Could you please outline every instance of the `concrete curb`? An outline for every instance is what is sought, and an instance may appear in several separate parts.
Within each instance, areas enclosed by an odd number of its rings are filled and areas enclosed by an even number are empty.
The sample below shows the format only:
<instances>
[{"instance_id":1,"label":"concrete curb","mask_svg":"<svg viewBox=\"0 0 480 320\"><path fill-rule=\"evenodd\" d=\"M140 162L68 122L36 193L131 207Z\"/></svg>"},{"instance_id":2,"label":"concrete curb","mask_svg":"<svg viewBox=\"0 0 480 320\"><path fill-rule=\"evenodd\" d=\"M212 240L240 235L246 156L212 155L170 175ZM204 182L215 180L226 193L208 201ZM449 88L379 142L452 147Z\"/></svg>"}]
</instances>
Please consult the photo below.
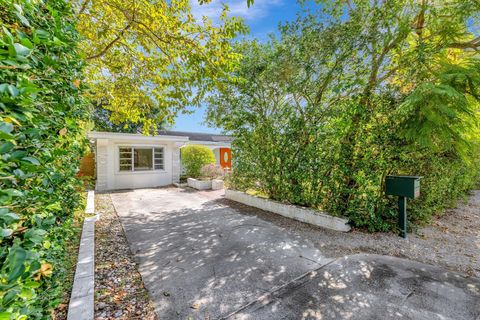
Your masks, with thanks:
<instances>
[{"instance_id":1,"label":"concrete curb","mask_svg":"<svg viewBox=\"0 0 480 320\"><path fill-rule=\"evenodd\" d=\"M178 188L183 188L188 187L188 183L173 183L174 186Z\"/></svg>"},{"instance_id":2,"label":"concrete curb","mask_svg":"<svg viewBox=\"0 0 480 320\"><path fill-rule=\"evenodd\" d=\"M227 189L225 192L225 198L250 206L271 212L279 214L285 217L318 226L338 231L347 232L351 229L347 219L331 216L325 213L315 210L298 206L281 203L277 201L262 198L250 195L243 192Z\"/></svg>"},{"instance_id":3,"label":"concrete curb","mask_svg":"<svg viewBox=\"0 0 480 320\"><path fill-rule=\"evenodd\" d=\"M94 200L95 192L93 191L88 191L87 194L87 202L85 210L86 215L87 214L94 214L95 210L94 204Z\"/></svg>"},{"instance_id":4,"label":"concrete curb","mask_svg":"<svg viewBox=\"0 0 480 320\"><path fill-rule=\"evenodd\" d=\"M94 250L95 222L99 216L93 217L89 217L84 220L79 250L77 265L75 273L73 286L69 304L67 320L90 320L94 318ZM90 214L94 214L94 191L88 191L87 202L85 213Z\"/></svg>"}]
</instances>

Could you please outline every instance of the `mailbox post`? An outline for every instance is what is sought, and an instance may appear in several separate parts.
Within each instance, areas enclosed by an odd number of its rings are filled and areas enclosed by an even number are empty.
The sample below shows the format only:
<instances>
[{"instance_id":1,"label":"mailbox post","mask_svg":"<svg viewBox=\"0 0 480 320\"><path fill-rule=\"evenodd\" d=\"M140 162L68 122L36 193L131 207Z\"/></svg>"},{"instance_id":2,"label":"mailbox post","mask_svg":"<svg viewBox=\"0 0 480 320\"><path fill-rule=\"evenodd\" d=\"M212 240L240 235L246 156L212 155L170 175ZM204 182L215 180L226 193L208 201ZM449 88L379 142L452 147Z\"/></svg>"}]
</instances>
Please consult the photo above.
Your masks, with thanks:
<instances>
[{"instance_id":1,"label":"mailbox post","mask_svg":"<svg viewBox=\"0 0 480 320\"><path fill-rule=\"evenodd\" d=\"M399 196L398 203L399 208L398 217L398 226L400 230L400 236L406 239L407 229L407 212L406 210L407 198L411 198L414 199L420 197L420 182L421 176L396 176L390 175L386 177L385 184L386 194L389 195Z\"/></svg>"}]
</instances>

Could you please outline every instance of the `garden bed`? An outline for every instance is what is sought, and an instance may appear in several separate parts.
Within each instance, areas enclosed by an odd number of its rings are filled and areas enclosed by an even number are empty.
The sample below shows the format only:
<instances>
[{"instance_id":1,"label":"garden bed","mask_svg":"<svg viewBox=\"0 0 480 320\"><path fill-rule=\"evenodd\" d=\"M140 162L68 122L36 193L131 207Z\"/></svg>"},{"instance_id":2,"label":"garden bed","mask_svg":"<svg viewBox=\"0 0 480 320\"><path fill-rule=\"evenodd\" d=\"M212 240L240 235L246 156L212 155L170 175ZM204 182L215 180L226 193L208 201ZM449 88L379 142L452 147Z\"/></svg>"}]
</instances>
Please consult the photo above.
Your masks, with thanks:
<instances>
[{"instance_id":1,"label":"garden bed","mask_svg":"<svg viewBox=\"0 0 480 320\"><path fill-rule=\"evenodd\" d=\"M192 178L188 178L187 181L189 187L199 190L208 190L212 188L212 181L210 180L201 180Z\"/></svg>"},{"instance_id":2,"label":"garden bed","mask_svg":"<svg viewBox=\"0 0 480 320\"><path fill-rule=\"evenodd\" d=\"M283 216L289 218L310 224L338 231L348 232L351 229L347 219L331 216L325 213L312 209L283 203L276 201L255 196L243 192L227 189L225 192L225 197L230 200L231 200L260 209L278 214Z\"/></svg>"},{"instance_id":3,"label":"garden bed","mask_svg":"<svg viewBox=\"0 0 480 320\"><path fill-rule=\"evenodd\" d=\"M219 179L199 180L201 179L188 178L187 181L187 185L192 188L199 190L211 190L209 189L215 190L219 190L224 188L224 184L223 180Z\"/></svg>"},{"instance_id":4,"label":"garden bed","mask_svg":"<svg viewBox=\"0 0 480 320\"><path fill-rule=\"evenodd\" d=\"M101 216L96 225L96 233L95 237L96 247L95 258L96 262L95 271L95 319L134 319L151 320L156 319L154 307L143 284L141 276L137 269L133 256L130 250L121 224L111 201L109 194L96 194L96 210Z\"/></svg>"}]
</instances>

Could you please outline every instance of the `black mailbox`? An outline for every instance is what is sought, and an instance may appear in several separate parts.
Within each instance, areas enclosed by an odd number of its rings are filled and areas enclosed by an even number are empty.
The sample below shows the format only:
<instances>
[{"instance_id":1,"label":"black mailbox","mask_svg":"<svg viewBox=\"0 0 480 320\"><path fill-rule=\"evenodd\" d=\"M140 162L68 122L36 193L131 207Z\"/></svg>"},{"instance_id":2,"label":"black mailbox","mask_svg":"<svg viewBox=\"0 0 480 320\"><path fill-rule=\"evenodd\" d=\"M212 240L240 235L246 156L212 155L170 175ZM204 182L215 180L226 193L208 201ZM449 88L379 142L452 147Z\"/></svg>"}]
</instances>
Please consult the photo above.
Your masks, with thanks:
<instances>
[{"instance_id":1,"label":"black mailbox","mask_svg":"<svg viewBox=\"0 0 480 320\"><path fill-rule=\"evenodd\" d=\"M390 176L392 175L386 177L385 184L385 191L387 195L391 195L398 196L398 227L400 230L400 236L406 239L407 225L407 214L406 207L407 203L406 198L418 198L420 195L420 182L421 176Z\"/></svg>"},{"instance_id":2,"label":"black mailbox","mask_svg":"<svg viewBox=\"0 0 480 320\"><path fill-rule=\"evenodd\" d=\"M386 194L391 195L410 198L418 198L420 195L420 182L421 176L386 176Z\"/></svg>"}]
</instances>

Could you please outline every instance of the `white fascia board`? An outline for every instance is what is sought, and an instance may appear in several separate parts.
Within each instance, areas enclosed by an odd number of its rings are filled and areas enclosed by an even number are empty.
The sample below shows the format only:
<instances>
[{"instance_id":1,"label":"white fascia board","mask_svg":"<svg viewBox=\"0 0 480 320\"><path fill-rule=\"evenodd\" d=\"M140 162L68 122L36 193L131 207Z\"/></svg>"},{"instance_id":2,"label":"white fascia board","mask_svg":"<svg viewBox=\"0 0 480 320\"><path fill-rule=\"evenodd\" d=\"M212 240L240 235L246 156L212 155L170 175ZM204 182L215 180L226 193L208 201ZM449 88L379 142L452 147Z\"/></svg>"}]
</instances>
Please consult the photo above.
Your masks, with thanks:
<instances>
[{"instance_id":1,"label":"white fascia board","mask_svg":"<svg viewBox=\"0 0 480 320\"><path fill-rule=\"evenodd\" d=\"M189 141L188 137L180 136L171 136L161 135L151 136L147 136L140 134L121 133L111 132L100 132L92 131L87 133L87 137L90 139L115 139L119 140L122 139L126 139L130 140L133 139L141 141L166 141L185 142Z\"/></svg>"},{"instance_id":2,"label":"white fascia board","mask_svg":"<svg viewBox=\"0 0 480 320\"><path fill-rule=\"evenodd\" d=\"M203 141L194 141L190 140L189 139L188 144L195 144L208 146L221 147L225 147L229 148L231 147L231 143L229 142L221 142Z\"/></svg>"}]
</instances>

